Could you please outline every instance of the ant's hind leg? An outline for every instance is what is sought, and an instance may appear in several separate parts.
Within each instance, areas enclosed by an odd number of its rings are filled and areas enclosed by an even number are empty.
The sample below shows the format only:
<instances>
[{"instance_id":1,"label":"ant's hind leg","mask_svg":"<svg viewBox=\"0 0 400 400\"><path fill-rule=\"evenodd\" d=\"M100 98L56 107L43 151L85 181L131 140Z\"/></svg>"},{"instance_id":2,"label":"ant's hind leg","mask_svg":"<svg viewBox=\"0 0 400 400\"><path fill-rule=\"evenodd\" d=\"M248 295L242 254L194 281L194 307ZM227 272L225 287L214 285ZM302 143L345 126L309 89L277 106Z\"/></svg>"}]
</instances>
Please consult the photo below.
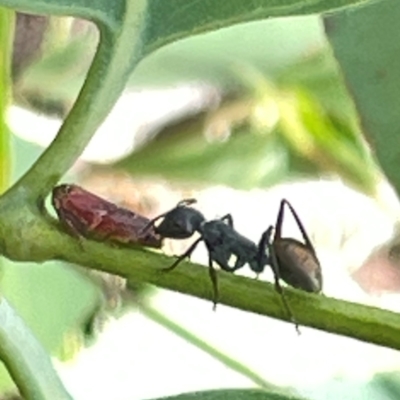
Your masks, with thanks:
<instances>
[{"instance_id":1,"label":"ant's hind leg","mask_svg":"<svg viewBox=\"0 0 400 400\"><path fill-rule=\"evenodd\" d=\"M171 271L181 262L186 258L190 258L191 255L197 246L203 239L204 238L199 238L192 244L186 252L179 256L171 266L164 268L159 271L163 272L167 272Z\"/></svg>"},{"instance_id":2,"label":"ant's hind leg","mask_svg":"<svg viewBox=\"0 0 400 400\"><path fill-rule=\"evenodd\" d=\"M271 225L263 234L259 242L258 247L258 252L257 259L260 264L264 262L266 266L268 263L271 267L274 277L275 287L278 293L282 294L282 288L280 284L280 277L279 266L273 246L271 239L274 228ZM268 256L265 255L265 249L269 250L268 251Z\"/></svg>"},{"instance_id":3,"label":"ant's hind leg","mask_svg":"<svg viewBox=\"0 0 400 400\"><path fill-rule=\"evenodd\" d=\"M279 294L286 312L288 315L290 320L295 326L296 331L300 335L301 333L297 322L287 300L283 290L280 284L279 267L275 251L272 244L268 242L268 247L270 255L270 262L274 276L275 282L275 286L276 290Z\"/></svg>"},{"instance_id":4,"label":"ant's hind leg","mask_svg":"<svg viewBox=\"0 0 400 400\"><path fill-rule=\"evenodd\" d=\"M275 289L279 294L286 312L291 320L289 321L294 322L297 333L300 334L299 326L296 320L290 307L280 283L280 279L279 266L275 251L271 239L274 228L271 225L263 234L259 242L258 247L258 254L257 256L259 264L270 264L273 273L275 285ZM265 249L268 249L268 256L267 260L265 260Z\"/></svg>"},{"instance_id":5,"label":"ant's hind leg","mask_svg":"<svg viewBox=\"0 0 400 400\"><path fill-rule=\"evenodd\" d=\"M281 202L281 206L282 210L285 204L288 207L291 212L293 216L302 235L308 249L316 256L316 252L312 243L299 216L289 201L285 199L284 198Z\"/></svg>"}]
</instances>

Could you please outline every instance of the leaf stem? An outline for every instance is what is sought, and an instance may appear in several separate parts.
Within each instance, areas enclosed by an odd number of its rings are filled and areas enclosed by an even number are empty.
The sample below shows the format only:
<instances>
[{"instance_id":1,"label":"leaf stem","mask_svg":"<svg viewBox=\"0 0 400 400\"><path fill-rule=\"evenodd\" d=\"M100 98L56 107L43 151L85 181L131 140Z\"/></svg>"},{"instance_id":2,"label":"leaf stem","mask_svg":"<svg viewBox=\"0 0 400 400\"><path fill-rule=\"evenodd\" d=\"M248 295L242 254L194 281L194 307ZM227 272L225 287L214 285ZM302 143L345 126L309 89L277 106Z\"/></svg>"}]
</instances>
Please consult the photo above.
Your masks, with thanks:
<instances>
[{"instance_id":1,"label":"leaf stem","mask_svg":"<svg viewBox=\"0 0 400 400\"><path fill-rule=\"evenodd\" d=\"M127 1L126 6L119 29L99 23L100 41L94 58L84 84L72 109L64 121L56 138L30 169L15 186L16 191L22 186L28 199L35 201L44 197L73 164L84 149L105 117L109 112L122 91L133 68L141 59L142 47L142 30L145 22L143 16L147 0Z\"/></svg>"},{"instance_id":2,"label":"leaf stem","mask_svg":"<svg viewBox=\"0 0 400 400\"><path fill-rule=\"evenodd\" d=\"M171 259L165 255L144 249L114 248L103 243L86 240L79 242L53 228L53 232L46 235L53 243L40 243L46 257L59 259L125 277L134 285L141 282L153 284L159 287L202 298L211 300L213 295L206 267L184 262L171 273L160 273L159 269L171 263ZM285 296L291 307L297 322L301 325L343 335L376 344L400 350L400 318L398 313L381 309L326 297L322 295L311 294L291 288L285 288ZM290 322L279 295L272 284L236 275L219 270L218 276L220 289L220 303L236 308Z\"/></svg>"},{"instance_id":3,"label":"leaf stem","mask_svg":"<svg viewBox=\"0 0 400 400\"><path fill-rule=\"evenodd\" d=\"M4 297L0 301L0 356L24 399L41 400L71 400L72 398L66 391L54 369L49 356L24 322L16 313Z\"/></svg>"}]
</instances>

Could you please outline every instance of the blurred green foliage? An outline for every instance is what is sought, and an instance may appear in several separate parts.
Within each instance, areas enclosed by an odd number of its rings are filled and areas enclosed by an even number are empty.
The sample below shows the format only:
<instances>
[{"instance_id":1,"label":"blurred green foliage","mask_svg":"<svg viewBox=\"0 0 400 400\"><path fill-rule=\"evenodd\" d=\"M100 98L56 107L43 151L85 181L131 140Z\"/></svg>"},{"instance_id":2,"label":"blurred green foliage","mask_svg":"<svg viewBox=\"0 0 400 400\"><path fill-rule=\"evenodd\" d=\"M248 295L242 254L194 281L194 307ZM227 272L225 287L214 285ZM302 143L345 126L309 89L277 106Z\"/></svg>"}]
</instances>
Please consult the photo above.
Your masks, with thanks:
<instances>
[{"instance_id":1,"label":"blurred green foliage","mask_svg":"<svg viewBox=\"0 0 400 400\"><path fill-rule=\"evenodd\" d=\"M333 58L327 49L318 19L314 17L249 23L184 40L162 49L145 59L130 78L132 87L144 86L149 83L168 85L191 79L212 82L228 93L220 108L167 127L149 144L111 167L121 168L135 175L161 175L169 179L208 183L222 183L240 188L266 187L278 182L298 176L314 176L338 174L349 183L370 194L374 194L378 171L360 134L355 110L348 96ZM77 277L73 271L50 262L44 267L7 263L3 271L2 287L6 294L49 350L54 352L58 350L66 332L94 308L98 293L93 286ZM15 83L16 97L23 105L40 106L40 110L49 110L55 102L61 115L69 110L83 82L98 37L89 29L61 47L43 54L23 71ZM8 134L0 119L0 167L3 172L10 168L10 153ZM34 159L36 150L16 141L17 166L22 166L22 160ZM215 121L225 121L226 131L213 130ZM227 393L203 394L202 399L220 398ZM253 398L265 398L264 395L254 393ZM4 43L1 33L1 16L0 12L0 42ZM235 114L237 107L241 110L239 119ZM4 107L5 91L0 99ZM3 177L0 188L6 187ZM15 176L20 176L22 172L17 170ZM153 32L155 43L158 34ZM222 114L231 108L235 111Z\"/></svg>"},{"instance_id":2,"label":"blurred green foliage","mask_svg":"<svg viewBox=\"0 0 400 400\"><path fill-rule=\"evenodd\" d=\"M160 50L143 61L131 76L131 88L137 88L150 83L168 85L182 83L188 80L213 82L225 92L234 94L235 100L223 102L220 108L165 127L154 141L114 165L136 175L157 175L168 179L224 184L244 189L268 186L298 176L330 176L338 174L350 184L373 196L378 172L358 131L356 115L332 56L327 49L318 17L301 17L240 25L181 41ZM18 98L31 102L32 95L48 104L60 103L60 109L68 110L74 100L88 66L87 47L95 45L96 37L90 28L85 30L62 48L39 59L28 67L17 82ZM220 132L213 132L214 126L223 124L227 128L222 141L219 137ZM271 127L268 115L277 111L277 120ZM53 84L39 86L44 79ZM239 107L241 116L239 120L235 114ZM267 121L263 121L259 114L267 115Z\"/></svg>"},{"instance_id":3,"label":"blurred green foliage","mask_svg":"<svg viewBox=\"0 0 400 400\"><path fill-rule=\"evenodd\" d=\"M14 16L12 11L0 7L0 91L0 194L7 188L9 184L11 165L11 157L9 143L10 132L7 126L6 117L7 109L11 101L11 66L12 42L12 34L14 27Z\"/></svg>"},{"instance_id":4,"label":"blurred green foliage","mask_svg":"<svg viewBox=\"0 0 400 400\"><path fill-rule=\"evenodd\" d=\"M200 116L191 121L170 127L144 148L122 160L117 166L134 174L153 173L168 178L222 184L244 189L269 186L283 180L292 179L296 176L314 176L338 174L350 184L373 196L378 172L358 131L355 113L345 95L345 90L330 54L323 50L315 55L286 68L274 82L266 79L261 72L245 64L239 69L238 78L247 88L246 92L238 99L205 116ZM301 80L301 74L317 66L321 67L315 79ZM213 132L213 125L224 125L226 132L222 132L223 141L219 139L221 132Z\"/></svg>"},{"instance_id":5,"label":"blurred green foliage","mask_svg":"<svg viewBox=\"0 0 400 400\"><path fill-rule=\"evenodd\" d=\"M1 257L1 292L15 308L40 341L52 355L65 358L71 358L75 353L65 354L65 349L71 347L67 340L80 340L83 345L82 330L85 323L92 315L97 307L100 300L100 292L89 279L85 279L73 269L61 262L51 262L41 265L30 263L16 263ZM9 146L14 156L12 174L12 181L17 180L30 166L41 151L37 146L25 142L13 136ZM1 364L0 369L0 394L9 391L15 386L5 368Z\"/></svg>"},{"instance_id":6,"label":"blurred green foliage","mask_svg":"<svg viewBox=\"0 0 400 400\"><path fill-rule=\"evenodd\" d=\"M343 75L358 111L361 125L368 141L373 149L380 164L387 177L400 194L400 180L398 170L398 165L400 158L399 142L400 130L400 113L396 110L400 95L400 56L400 26L398 22L400 15L400 3L385 1L372 2L353 13L347 11L336 15L327 16L324 20L326 32L336 58L343 71Z\"/></svg>"}]
</instances>

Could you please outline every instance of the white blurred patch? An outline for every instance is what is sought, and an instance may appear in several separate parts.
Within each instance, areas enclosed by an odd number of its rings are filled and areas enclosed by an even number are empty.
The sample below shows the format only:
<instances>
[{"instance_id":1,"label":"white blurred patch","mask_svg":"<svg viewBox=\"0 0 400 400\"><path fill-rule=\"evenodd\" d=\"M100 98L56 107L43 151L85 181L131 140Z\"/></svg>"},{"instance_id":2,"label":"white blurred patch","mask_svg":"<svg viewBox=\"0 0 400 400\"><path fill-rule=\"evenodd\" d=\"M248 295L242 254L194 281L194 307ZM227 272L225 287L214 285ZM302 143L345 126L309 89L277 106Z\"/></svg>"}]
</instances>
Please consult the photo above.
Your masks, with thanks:
<instances>
[{"instance_id":1,"label":"white blurred patch","mask_svg":"<svg viewBox=\"0 0 400 400\"><path fill-rule=\"evenodd\" d=\"M217 88L210 85L197 83L174 87L158 89L149 89L133 92L125 92L119 99L82 154L81 159L86 161L103 164L114 162L126 156L157 134L159 130L167 124L180 119L214 107L220 102L220 94ZM24 140L35 143L46 148L54 139L61 125L61 120L39 115L13 105L9 110L8 119L11 131Z\"/></svg>"}]
</instances>

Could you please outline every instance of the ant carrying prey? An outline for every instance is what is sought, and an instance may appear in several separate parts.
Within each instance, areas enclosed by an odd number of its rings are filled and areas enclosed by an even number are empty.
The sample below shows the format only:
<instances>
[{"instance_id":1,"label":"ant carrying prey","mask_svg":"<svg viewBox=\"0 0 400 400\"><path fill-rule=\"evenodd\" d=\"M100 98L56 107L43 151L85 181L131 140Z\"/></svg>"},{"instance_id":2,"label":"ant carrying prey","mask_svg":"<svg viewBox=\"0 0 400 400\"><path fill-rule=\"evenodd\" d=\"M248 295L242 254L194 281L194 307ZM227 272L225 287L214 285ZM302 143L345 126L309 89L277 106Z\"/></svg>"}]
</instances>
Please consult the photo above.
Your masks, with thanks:
<instances>
[{"instance_id":1,"label":"ant carrying prey","mask_svg":"<svg viewBox=\"0 0 400 400\"><path fill-rule=\"evenodd\" d=\"M217 263L222 270L233 272L241 268L246 264L257 274L262 273L267 265L271 266L273 272L276 290L280 293L282 300L290 318L294 321L292 313L284 296L280 283L280 279L294 287L309 292L318 293L322 288L322 279L321 268L314 248L296 212L289 202L285 199L281 201L277 219L275 226L270 226L263 234L258 244L243 236L234 229L232 216L228 214L219 219L207 221L202 213L190 206L197 201L194 199L186 199L179 202L175 208L151 220L144 229L154 227L154 231L163 238L182 239L191 237L197 231L201 236L190 246L186 252L179 256L171 266L163 269L163 271L171 271L183 260L191 255L199 243L203 241L207 249L209 257L209 272L213 287L213 301L215 309L219 296L216 271L213 266L213 262ZM303 237L304 243L292 238L282 238L282 228L284 216L285 206L289 208L298 226ZM236 257L234 265L230 265L229 261L232 256ZM155 222L163 218L159 225L155 227Z\"/></svg>"}]
</instances>

